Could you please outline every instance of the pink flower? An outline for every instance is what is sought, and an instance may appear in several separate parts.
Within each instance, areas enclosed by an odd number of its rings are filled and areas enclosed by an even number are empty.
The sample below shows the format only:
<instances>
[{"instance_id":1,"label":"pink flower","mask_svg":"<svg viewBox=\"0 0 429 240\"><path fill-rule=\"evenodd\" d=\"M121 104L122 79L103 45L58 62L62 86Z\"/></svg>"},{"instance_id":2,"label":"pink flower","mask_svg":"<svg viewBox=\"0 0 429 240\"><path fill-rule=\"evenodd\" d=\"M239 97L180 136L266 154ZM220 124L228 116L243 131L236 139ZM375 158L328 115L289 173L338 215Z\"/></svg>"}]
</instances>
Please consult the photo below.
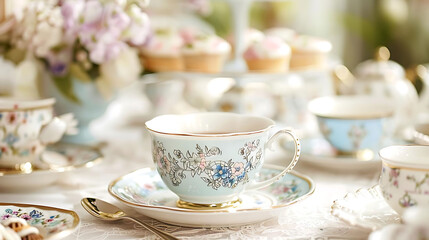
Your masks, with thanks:
<instances>
[{"instance_id":1,"label":"pink flower","mask_svg":"<svg viewBox=\"0 0 429 240\"><path fill-rule=\"evenodd\" d=\"M27 220L27 221L32 219L32 217L26 214L22 214L24 215L21 215L21 218L25 220Z\"/></svg>"},{"instance_id":2,"label":"pink flower","mask_svg":"<svg viewBox=\"0 0 429 240\"><path fill-rule=\"evenodd\" d=\"M238 163L234 163L233 168L232 166L231 171L232 175L237 176L239 176L243 173L244 169L244 163L240 162L236 162Z\"/></svg>"},{"instance_id":3,"label":"pink flower","mask_svg":"<svg viewBox=\"0 0 429 240\"><path fill-rule=\"evenodd\" d=\"M206 160L203 158L200 163L199 166L200 169L203 170L205 169L206 165Z\"/></svg>"}]
</instances>

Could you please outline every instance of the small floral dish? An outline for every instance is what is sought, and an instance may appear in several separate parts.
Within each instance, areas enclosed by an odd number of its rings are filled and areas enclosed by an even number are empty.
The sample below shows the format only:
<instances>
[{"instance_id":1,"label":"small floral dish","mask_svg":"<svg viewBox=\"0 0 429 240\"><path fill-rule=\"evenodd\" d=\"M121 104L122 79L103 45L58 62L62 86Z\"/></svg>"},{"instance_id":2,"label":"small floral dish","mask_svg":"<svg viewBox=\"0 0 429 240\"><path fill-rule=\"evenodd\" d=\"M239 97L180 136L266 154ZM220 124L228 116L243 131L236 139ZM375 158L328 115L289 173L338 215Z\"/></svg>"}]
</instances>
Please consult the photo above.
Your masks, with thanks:
<instances>
[{"instance_id":1,"label":"small floral dish","mask_svg":"<svg viewBox=\"0 0 429 240\"><path fill-rule=\"evenodd\" d=\"M0 203L0 220L4 220L13 217L25 219L30 226L37 227L44 239L61 239L71 234L76 229L79 224L80 220L78 216L74 211L68 210L45 206L25 204L5 203Z\"/></svg>"},{"instance_id":2,"label":"small floral dish","mask_svg":"<svg viewBox=\"0 0 429 240\"><path fill-rule=\"evenodd\" d=\"M156 171L148 168L144 168L128 174L113 181L108 188L110 194L121 202L133 208L137 211L145 215L167 223L183 226L200 227L225 226L244 225L258 222L279 216L290 205L304 199L313 193L315 188L313 181L308 177L293 171L286 175L281 179L268 187L258 190L246 191L239 196L241 202L238 206L224 209L208 210L196 210L177 207L176 204L179 198L167 188ZM265 165L261 171L259 178L262 180L267 179L280 173L284 168L272 165Z\"/></svg>"},{"instance_id":3,"label":"small floral dish","mask_svg":"<svg viewBox=\"0 0 429 240\"><path fill-rule=\"evenodd\" d=\"M377 171L381 170L381 160L377 154L379 153L368 150L362 151L352 154L345 154L338 151L322 136L316 136L314 137L301 139L302 147L300 161L320 168L331 170L356 172L372 170ZM404 144L405 141L398 139L386 139L383 144L383 146L387 146L395 144ZM281 145L288 153L293 151L293 147L290 142L283 141Z\"/></svg>"},{"instance_id":4,"label":"small floral dish","mask_svg":"<svg viewBox=\"0 0 429 240\"><path fill-rule=\"evenodd\" d=\"M6 190L11 191L15 190L33 189L49 185L55 182L63 173L78 169L91 167L102 161L102 154L95 148L87 146L64 143L59 143L57 144L48 146L46 151L42 152L40 159L32 165L29 165L28 168L24 168L19 171L18 170L0 169L0 190Z\"/></svg>"},{"instance_id":5,"label":"small floral dish","mask_svg":"<svg viewBox=\"0 0 429 240\"><path fill-rule=\"evenodd\" d=\"M368 189L363 188L359 189L355 192L346 194L344 198L335 200L331 208L331 214L336 217L354 226L358 226L373 231L382 228L387 225L401 222L400 221L400 217L388 204L384 199L381 192L380 187L377 185Z\"/></svg>"}]
</instances>

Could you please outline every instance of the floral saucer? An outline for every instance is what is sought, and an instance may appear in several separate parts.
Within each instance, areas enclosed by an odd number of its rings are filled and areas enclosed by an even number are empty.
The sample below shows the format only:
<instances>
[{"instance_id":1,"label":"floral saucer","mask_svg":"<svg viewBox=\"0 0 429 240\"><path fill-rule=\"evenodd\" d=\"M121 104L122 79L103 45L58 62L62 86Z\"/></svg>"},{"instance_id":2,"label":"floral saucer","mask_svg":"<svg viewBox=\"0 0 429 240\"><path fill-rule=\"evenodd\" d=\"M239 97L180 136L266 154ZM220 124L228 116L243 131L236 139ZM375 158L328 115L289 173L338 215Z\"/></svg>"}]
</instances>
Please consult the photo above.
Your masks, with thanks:
<instances>
[{"instance_id":1,"label":"floral saucer","mask_svg":"<svg viewBox=\"0 0 429 240\"><path fill-rule=\"evenodd\" d=\"M387 203L384 199L378 185L374 186L374 187L367 189L362 188L353 193L346 194L344 198L335 200L331 208L331 214L353 226L357 226L371 230L377 230L387 225L400 222L400 217Z\"/></svg>"},{"instance_id":2,"label":"floral saucer","mask_svg":"<svg viewBox=\"0 0 429 240\"><path fill-rule=\"evenodd\" d=\"M45 152L41 156L39 160L31 167L25 171L19 171L3 169L0 169L0 190L15 190L28 189L46 186L53 183L60 177L62 173L82 168L88 168L93 166L102 160L102 155L97 149L87 146L63 143L59 143L54 145L49 146Z\"/></svg>"},{"instance_id":3,"label":"floral saucer","mask_svg":"<svg viewBox=\"0 0 429 240\"><path fill-rule=\"evenodd\" d=\"M288 206L306 198L314 192L314 182L308 177L293 171L285 176L279 181L266 188L256 191L249 191L242 193L239 197L242 203L238 207L234 208L211 210L195 210L180 208L176 206L178 197L167 188L156 171L148 168L144 168L128 174L113 181L108 188L110 194L123 203L133 208L137 211L145 215L164 222L176 225L198 227L225 226L229 226L249 224L258 222L279 216ZM260 179L267 179L280 173L284 168L272 165L265 165L260 174Z\"/></svg>"},{"instance_id":4,"label":"floral saucer","mask_svg":"<svg viewBox=\"0 0 429 240\"><path fill-rule=\"evenodd\" d=\"M339 152L326 140L321 135L316 137L308 138L304 138L300 140L302 144L302 149L300 161L321 168L340 171L356 171L379 170L381 169L381 161L377 152L375 152L368 150L363 151L356 154L344 154ZM406 142L395 138L394 140L386 140L383 145L387 146L395 144L403 144ZM281 145L288 153L294 148L287 141L283 141Z\"/></svg>"},{"instance_id":5,"label":"floral saucer","mask_svg":"<svg viewBox=\"0 0 429 240\"><path fill-rule=\"evenodd\" d=\"M61 239L71 234L77 227L80 221L78 216L75 212L68 210L45 206L25 204L5 203L0 203L0 221L12 217L18 217L26 220L28 224L39 229L40 233L44 239Z\"/></svg>"}]
</instances>

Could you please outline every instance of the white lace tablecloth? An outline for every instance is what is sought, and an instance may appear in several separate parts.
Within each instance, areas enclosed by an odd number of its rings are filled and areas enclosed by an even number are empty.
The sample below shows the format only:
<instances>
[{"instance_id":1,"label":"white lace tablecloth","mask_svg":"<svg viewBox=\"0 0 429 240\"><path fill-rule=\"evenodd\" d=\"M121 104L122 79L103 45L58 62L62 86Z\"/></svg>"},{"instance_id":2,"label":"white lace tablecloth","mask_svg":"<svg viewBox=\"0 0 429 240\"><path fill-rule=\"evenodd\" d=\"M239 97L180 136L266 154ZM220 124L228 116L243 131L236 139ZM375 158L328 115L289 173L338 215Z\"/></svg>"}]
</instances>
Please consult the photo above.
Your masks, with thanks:
<instances>
[{"instance_id":1,"label":"white lace tablecloth","mask_svg":"<svg viewBox=\"0 0 429 240\"><path fill-rule=\"evenodd\" d=\"M182 239L366 239L370 232L364 229L352 226L330 215L330 207L335 199L343 198L346 193L354 191L359 188L372 186L377 183L379 174L377 170L361 173L345 173L323 170L308 166L304 162L298 163L296 170L311 177L316 182L316 189L313 195L306 199L287 208L280 217L255 224L228 228L192 228L169 225L140 215L117 201L107 193L107 185L114 179L132 171L143 167L152 166L148 142L142 136L142 132L132 130L134 138L119 136L102 149L106 159L101 164L92 168L64 174L63 178L53 186L35 190L34 192L0 192L0 202L29 203L71 209L79 214L81 221L79 228L71 235L65 239L69 240L73 239L84 240L136 239L157 239L154 235L137 225L129 221L107 222L96 219L87 213L79 204L82 197L97 197L115 203L132 215L159 228L169 232ZM267 162L276 163L286 159L280 148L274 153L267 153Z\"/></svg>"}]
</instances>

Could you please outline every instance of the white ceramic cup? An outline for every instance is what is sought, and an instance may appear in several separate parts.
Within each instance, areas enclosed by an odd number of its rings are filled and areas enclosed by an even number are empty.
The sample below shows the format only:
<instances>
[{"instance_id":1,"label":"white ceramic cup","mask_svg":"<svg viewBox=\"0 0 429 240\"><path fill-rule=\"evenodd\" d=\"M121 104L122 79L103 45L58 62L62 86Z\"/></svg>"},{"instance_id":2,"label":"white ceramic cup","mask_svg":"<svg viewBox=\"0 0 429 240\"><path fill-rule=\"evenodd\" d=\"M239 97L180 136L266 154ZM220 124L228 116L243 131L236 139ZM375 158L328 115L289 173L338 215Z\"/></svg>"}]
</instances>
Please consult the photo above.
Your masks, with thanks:
<instances>
[{"instance_id":1,"label":"white ceramic cup","mask_svg":"<svg viewBox=\"0 0 429 240\"><path fill-rule=\"evenodd\" d=\"M380 150L379 154L382 161L382 170L379 183L383 196L387 202L394 210L401 215L406 208L417 205L429 205L429 146L390 146Z\"/></svg>"},{"instance_id":2,"label":"white ceramic cup","mask_svg":"<svg viewBox=\"0 0 429 240\"><path fill-rule=\"evenodd\" d=\"M31 170L32 164L44 150L48 144L56 142L60 140L63 134L67 131L68 123L63 119L53 116L53 106L56 99L28 100L18 100L14 99L0 98L0 168L19 170Z\"/></svg>"},{"instance_id":3,"label":"white ceramic cup","mask_svg":"<svg viewBox=\"0 0 429 240\"><path fill-rule=\"evenodd\" d=\"M300 149L300 144L298 139L291 130L283 129L277 131L270 137L270 129L276 124L272 120L264 117L227 113L210 112L180 115L161 115L145 123L152 137L153 160L162 179L168 188L180 197L178 206L183 207L200 209L206 207L228 207L239 201L238 196L242 191L265 187L278 180L293 168L299 159ZM270 146L275 137L282 134L291 135L295 144L295 153L292 160L281 173L267 180L260 182L256 180L264 161L265 148Z\"/></svg>"}]
</instances>

